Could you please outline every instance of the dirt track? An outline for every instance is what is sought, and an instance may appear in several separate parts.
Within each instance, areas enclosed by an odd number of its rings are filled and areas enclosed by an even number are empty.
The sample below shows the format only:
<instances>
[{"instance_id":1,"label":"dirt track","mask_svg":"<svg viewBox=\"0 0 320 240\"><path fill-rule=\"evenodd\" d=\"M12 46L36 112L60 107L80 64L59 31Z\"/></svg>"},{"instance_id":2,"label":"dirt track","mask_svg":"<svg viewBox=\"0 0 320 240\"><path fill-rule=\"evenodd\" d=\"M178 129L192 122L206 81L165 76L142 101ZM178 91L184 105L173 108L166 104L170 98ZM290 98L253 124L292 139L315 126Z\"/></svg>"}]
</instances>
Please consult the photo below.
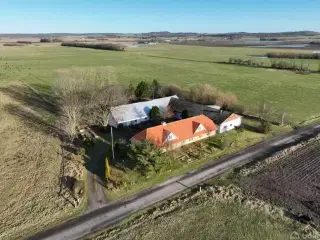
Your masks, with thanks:
<instances>
[{"instance_id":1,"label":"dirt track","mask_svg":"<svg viewBox=\"0 0 320 240\"><path fill-rule=\"evenodd\" d=\"M276 204L292 210L295 214L303 214L311 217L316 225L320 226L320 141L318 141L306 146L287 156L283 159L272 164L260 172L257 173L250 177L242 184L247 190L252 191L259 197L275 203Z\"/></svg>"}]
</instances>

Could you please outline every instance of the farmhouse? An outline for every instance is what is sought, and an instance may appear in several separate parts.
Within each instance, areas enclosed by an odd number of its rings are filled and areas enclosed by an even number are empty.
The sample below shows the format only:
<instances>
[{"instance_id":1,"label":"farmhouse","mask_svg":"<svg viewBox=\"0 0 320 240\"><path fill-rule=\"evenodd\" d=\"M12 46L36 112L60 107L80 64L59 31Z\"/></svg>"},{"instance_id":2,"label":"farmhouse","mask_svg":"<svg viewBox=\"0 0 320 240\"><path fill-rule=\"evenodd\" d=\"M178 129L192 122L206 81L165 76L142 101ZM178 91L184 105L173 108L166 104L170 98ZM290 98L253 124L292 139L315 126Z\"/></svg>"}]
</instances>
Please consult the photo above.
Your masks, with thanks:
<instances>
[{"instance_id":1,"label":"farmhouse","mask_svg":"<svg viewBox=\"0 0 320 240\"><path fill-rule=\"evenodd\" d=\"M196 116L202 114L208 117L214 121L217 125L217 129L218 133L222 133L233 129L238 126L240 126L242 122L242 118L241 116L228 111L221 110L219 106L213 105L203 105L184 100L176 98L170 100L168 109L171 113L171 115L177 117L175 118L181 119L181 113L186 109L190 117L191 116Z\"/></svg>"},{"instance_id":2,"label":"farmhouse","mask_svg":"<svg viewBox=\"0 0 320 240\"><path fill-rule=\"evenodd\" d=\"M118 127L120 125L126 126L135 125L149 120L149 114L152 107L155 106L159 107L161 113L166 113L167 109L169 103L172 98L178 98L175 94L174 96L166 97L152 100L143 102L139 102L115 107L111 108L109 119L109 125L114 127Z\"/></svg>"},{"instance_id":3,"label":"farmhouse","mask_svg":"<svg viewBox=\"0 0 320 240\"><path fill-rule=\"evenodd\" d=\"M152 141L156 145L161 148L165 150L170 150L194 142L204 139L208 137L216 134L216 125L212 120L207 117L202 115L197 116L181 120L169 123L168 124L164 123L161 125L145 129L131 138L131 142L133 143L145 140Z\"/></svg>"}]
</instances>

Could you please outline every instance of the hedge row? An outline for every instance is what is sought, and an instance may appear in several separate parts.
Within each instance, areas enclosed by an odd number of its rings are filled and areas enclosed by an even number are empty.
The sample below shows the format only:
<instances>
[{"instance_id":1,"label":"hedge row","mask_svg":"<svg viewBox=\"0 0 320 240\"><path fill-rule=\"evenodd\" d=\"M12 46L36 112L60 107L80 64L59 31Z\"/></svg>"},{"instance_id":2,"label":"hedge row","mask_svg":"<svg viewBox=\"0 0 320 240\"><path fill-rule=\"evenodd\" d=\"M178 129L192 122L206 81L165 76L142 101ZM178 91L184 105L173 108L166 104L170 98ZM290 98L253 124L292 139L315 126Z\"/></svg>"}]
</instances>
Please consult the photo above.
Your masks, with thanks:
<instances>
[{"instance_id":1,"label":"hedge row","mask_svg":"<svg viewBox=\"0 0 320 240\"><path fill-rule=\"evenodd\" d=\"M24 44L32 44L32 42L30 41L17 41L17 43Z\"/></svg>"},{"instance_id":2,"label":"hedge row","mask_svg":"<svg viewBox=\"0 0 320 240\"><path fill-rule=\"evenodd\" d=\"M62 39L58 38L43 38L39 40L41 41L39 42L43 43L47 43L58 42L62 42Z\"/></svg>"},{"instance_id":3,"label":"hedge row","mask_svg":"<svg viewBox=\"0 0 320 240\"><path fill-rule=\"evenodd\" d=\"M71 47L88 48L104 50L123 51L124 51L124 47L123 45L107 43L88 43L70 42L64 42L60 45L63 46Z\"/></svg>"},{"instance_id":4,"label":"hedge row","mask_svg":"<svg viewBox=\"0 0 320 240\"><path fill-rule=\"evenodd\" d=\"M271 52L266 54L266 57L271 58L280 58L301 59L320 59L320 53L294 53L286 52L280 53L282 52L277 53L273 53Z\"/></svg>"},{"instance_id":5,"label":"hedge row","mask_svg":"<svg viewBox=\"0 0 320 240\"><path fill-rule=\"evenodd\" d=\"M264 63L260 61L258 61L251 59L245 60L238 58L229 58L229 63L232 64L243 65L247 66L262 67L264 66Z\"/></svg>"},{"instance_id":6,"label":"hedge row","mask_svg":"<svg viewBox=\"0 0 320 240\"><path fill-rule=\"evenodd\" d=\"M17 43L7 43L3 44L3 46L25 46L25 44Z\"/></svg>"}]
</instances>

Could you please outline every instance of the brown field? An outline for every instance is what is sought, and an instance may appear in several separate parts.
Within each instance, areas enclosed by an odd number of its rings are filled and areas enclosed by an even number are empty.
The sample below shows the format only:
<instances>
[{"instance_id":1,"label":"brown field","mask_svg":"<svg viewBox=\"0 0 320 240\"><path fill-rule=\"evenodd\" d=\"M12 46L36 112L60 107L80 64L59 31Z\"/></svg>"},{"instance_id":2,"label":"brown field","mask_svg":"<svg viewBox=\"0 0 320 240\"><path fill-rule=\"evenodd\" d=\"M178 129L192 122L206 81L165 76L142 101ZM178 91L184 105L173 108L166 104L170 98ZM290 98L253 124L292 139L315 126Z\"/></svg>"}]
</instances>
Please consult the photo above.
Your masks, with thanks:
<instances>
[{"instance_id":1,"label":"brown field","mask_svg":"<svg viewBox=\"0 0 320 240\"><path fill-rule=\"evenodd\" d=\"M44 109L44 104L40 105L42 99L37 99L37 95L27 87L18 82L12 85L0 87L0 134L1 138L0 143L0 215L0 239L21 239L47 226L70 216L80 211L83 206L76 208L68 201L68 193L60 192L61 158L60 141L54 133L54 123L44 116L49 113Z\"/></svg>"},{"instance_id":2,"label":"brown field","mask_svg":"<svg viewBox=\"0 0 320 240\"><path fill-rule=\"evenodd\" d=\"M256 173L244 180L241 184L244 188L252 192L259 197L270 201L289 210L298 215L301 214L311 217L316 225L320 227L320 142L319 140L304 147L285 157L285 158L270 165L260 172Z\"/></svg>"}]
</instances>

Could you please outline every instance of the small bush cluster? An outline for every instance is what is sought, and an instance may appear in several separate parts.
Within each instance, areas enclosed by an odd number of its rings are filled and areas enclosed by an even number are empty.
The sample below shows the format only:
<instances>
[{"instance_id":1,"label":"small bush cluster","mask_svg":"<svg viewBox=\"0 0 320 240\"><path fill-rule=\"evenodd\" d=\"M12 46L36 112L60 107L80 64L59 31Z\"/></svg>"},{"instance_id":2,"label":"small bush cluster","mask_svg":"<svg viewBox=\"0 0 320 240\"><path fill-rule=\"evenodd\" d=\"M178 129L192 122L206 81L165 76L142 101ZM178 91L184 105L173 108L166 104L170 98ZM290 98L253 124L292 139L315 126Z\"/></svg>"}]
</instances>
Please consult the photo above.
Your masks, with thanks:
<instances>
[{"instance_id":1,"label":"small bush cluster","mask_svg":"<svg viewBox=\"0 0 320 240\"><path fill-rule=\"evenodd\" d=\"M154 173L160 173L166 170L171 166L172 157L168 154L163 152L152 143L148 141L143 141L136 144L132 144L128 154L130 161L134 162L135 168L136 171L143 176L148 177Z\"/></svg>"},{"instance_id":2,"label":"small bush cluster","mask_svg":"<svg viewBox=\"0 0 320 240\"><path fill-rule=\"evenodd\" d=\"M32 44L32 42L30 41L17 41L17 43L22 44Z\"/></svg>"},{"instance_id":3,"label":"small bush cluster","mask_svg":"<svg viewBox=\"0 0 320 240\"><path fill-rule=\"evenodd\" d=\"M245 60L238 58L229 58L229 62L230 64L234 64L248 66L259 67L263 67L264 65L264 63L263 62L251 59Z\"/></svg>"},{"instance_id":4,"label":"small bush cluster","mask_svg":"<svg viewBox=\"0 0 320 240\"><path fill-rule=\"evenodd\" d=\"M238 104L238 100L237 98L233 93L229 92L223 92L219 90L214 86L209 84L204 84L202 85L197 85L190 87L190 88L189 92L184 93L183 97L187 99L188 100L202 104L216 104L220 106L224 109L231 109Z\"/></svg>"},{"instance_id":5,"label":"small bush cluster","mask_svg":"<svg viewBox=\"0 0 320 240\"><path fill-rule=\"evenodd\" d=\"M297 59L320 59L320 53L302 53L284 52L280 52L276 53L274 52L270 52L266 54L266 57L271 58L280 58Z\"/></svg>"},{"instance_id":6,"label":"small bush cluster","mask_svg":"<svg viewBox=\"0 0 320 240\"><path fill-rule=\"evenodd\" d=\"M88 48L104 50L122 51L126 50L125 49L123 45L107 43L90 43L72 42L64 42L60 45L62 46L71 47Z\"/></svg>"},{"instance_id":7,"label":"small bush cluster","mask_svg":"<svg viewBox=\"0 0 320 240\"><path fill-rule=\"evenodd\" d=\"M24 44L18 43L7 43L3 44L3 46L24 46Z\"/></svg>"},{"instance_id":8,"label":"small bush cluster","mask_svg":"<svg viewBox=\"0 0 320 240\"><path fill-rule=\"evenodd\" d=\"M62 42L62 39L58 38L43 38L39 40L41 41L39 42L43 43L47 43L58 42Z\"/></svg>"},{"instance_id":9,"label":"small bush cluster","mask_svg":"<svg viewBox=\"0 0 320 240\"><path fill-rule=\"evenodd\" d=\"M309 65L304 65L302 59L299 65L298 63L297 63L293 60L289 62L288 61L278 60L271 60L271 68L279 69L290 70L294 70L302 72L309 72L310 70L310 69Z\"/></svg>"}]
</instances>

